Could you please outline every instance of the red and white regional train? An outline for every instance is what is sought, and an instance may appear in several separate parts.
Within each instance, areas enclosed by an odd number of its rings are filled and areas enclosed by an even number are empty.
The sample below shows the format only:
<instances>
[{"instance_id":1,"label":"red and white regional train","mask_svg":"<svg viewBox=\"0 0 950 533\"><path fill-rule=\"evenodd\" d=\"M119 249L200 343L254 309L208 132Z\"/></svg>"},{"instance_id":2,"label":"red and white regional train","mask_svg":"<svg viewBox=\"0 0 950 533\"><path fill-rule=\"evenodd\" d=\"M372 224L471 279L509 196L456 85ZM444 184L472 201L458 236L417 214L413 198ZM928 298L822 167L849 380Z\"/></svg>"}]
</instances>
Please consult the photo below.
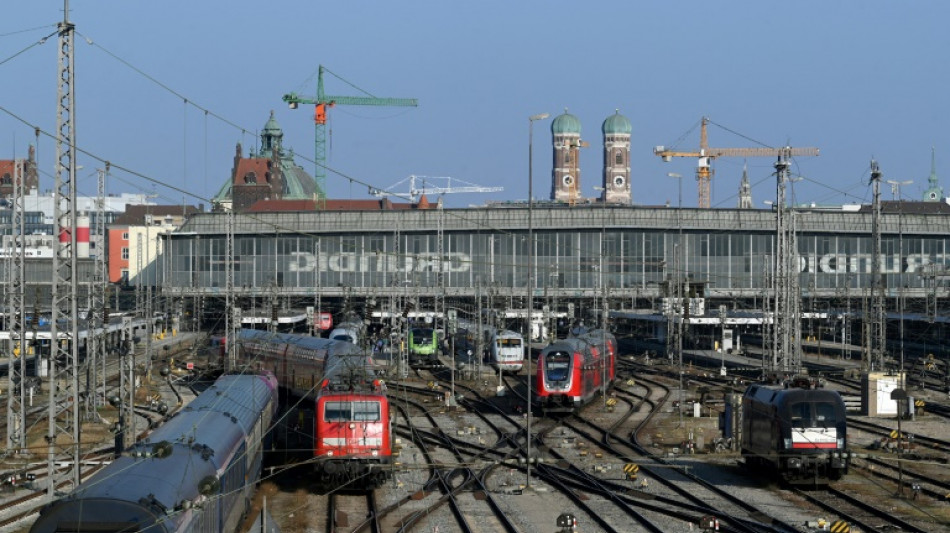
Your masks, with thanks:
<instances>
[{"instance_id":1,"label":"red and white regional train","mask_svg":"<svg viewBox=\"0 0 950 533\"><path fill-rule=\"evenodd\" d=\"M243 361L251 366L272 371L282 386L295 396L315 399L313 456L318 481L328 485L349 489L360 489L378 486L387 480L392 459L392 441L390 411L384 383L376 374L372 358L355 345L346 341L245 329L241 331L239 344Z\"/></svg>"},{"instance_id":2,"label":"red and white regional train","mask_svg":"<svg viewBox=\"0 0 950 533\"><path fill-rule=\"evenodd\" d=\"M581 335L556 341L543 349L538 357L534 403L543 413L569 413L590 401L599 392L605 390L605 376L607 388L615 377L617 342L614 336L604 330L589 330Z\"/></svg>"}]
</instances>

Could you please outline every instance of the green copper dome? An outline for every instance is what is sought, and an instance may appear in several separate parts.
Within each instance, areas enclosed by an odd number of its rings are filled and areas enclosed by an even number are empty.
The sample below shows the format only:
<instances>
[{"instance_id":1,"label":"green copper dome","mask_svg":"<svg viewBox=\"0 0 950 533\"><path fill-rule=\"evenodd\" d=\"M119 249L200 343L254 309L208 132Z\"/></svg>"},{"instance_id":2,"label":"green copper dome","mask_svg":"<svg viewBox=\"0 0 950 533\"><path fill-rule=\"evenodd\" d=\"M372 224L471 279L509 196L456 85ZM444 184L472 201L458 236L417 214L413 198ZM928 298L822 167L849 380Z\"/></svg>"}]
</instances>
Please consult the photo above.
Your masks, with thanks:
<instances>
[{"instance_id":1,"label":"green copper dome","mask_svg":"<svg viewBox=\"0 0 950 533\"><path fill-rule=\"evenodd\" d=\"M602 125L602 131L604 135L615 134L630 134L632 130L630 121L617 110L614 115L607 118Z\"/></svg>"},{"instance_id":2,"label":"green copper dome","mask_svg":"<svg viewBox=\"0 0 950 533\"><path fill-rule=\"evenodd\" d=\"M270 111L270 116L263 129L263 135L269 135L282 136L282 130L277 121L274 115L274 111Z\"/></svg>"},{"instance_id":3,"label":"green copper dome","mask_svg":"<svg viewBox=\"0 0 950 533\"><path fill-rule=\"evenodd\" d=\"M552 134L575 134L579 135L581 132L581 125L579 119L575 116L568 113L565 108L565 112L557 117L552 121L551 130Z\"/></svg>"}]
</instances>

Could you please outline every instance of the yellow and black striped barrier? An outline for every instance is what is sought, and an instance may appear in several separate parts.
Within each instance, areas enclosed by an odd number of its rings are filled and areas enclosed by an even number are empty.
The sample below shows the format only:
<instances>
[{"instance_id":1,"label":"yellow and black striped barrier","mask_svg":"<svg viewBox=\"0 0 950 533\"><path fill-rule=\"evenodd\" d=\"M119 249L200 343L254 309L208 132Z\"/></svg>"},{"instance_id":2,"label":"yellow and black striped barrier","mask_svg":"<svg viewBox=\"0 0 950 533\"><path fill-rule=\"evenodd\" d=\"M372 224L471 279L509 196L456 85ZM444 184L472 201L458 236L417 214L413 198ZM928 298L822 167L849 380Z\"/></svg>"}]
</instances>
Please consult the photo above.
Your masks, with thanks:
<instances>
[{"instance_id":1,"label":"yellow and black striped barrier","mask_svg":"<svg viewBox=\"0 0 950 533\"><path fill-rule=\"evenodd\" d=\"M846 522L841 520L837 520L831 524L830 531L834 533L850 533L851 529L850 528L850 524Z\"/></svg>"},{"instance_id":2,"label":"yellow and black striped barrier","mask_svg":"<svg viewBox=\"0 0 950 533\"><path fill-rule=\"evenodd\" d=\"M624 465L623 470L628 480L635 480L638 474L639 468L638 464L634 463L628 463Z\"/></svg>"},{"instance_id":3,"label":"yellow and black striped barrier","mask_svg":"<svg viewBox=\"0 0 950 533\"><path fill-rule=\"evenodd\" d=\"M900 433L896 430L892 430L890 433L890 439L906 438L906 436Z\"/></svg>"},{"instance_id":4,"label":"yellow and black striped barrier","mask_svg":"<svg viewBox=\"0 0 950 533\"><path fill-rule=\"evenodd\" d=\"M626 381L626 385L631 387L636 385L635 379L631 378L630 378Z\"/></svg>"},{"instance_id":5,"label":"yellow and black striped barrier","mask_svg":"<svg viewBox=\"0 0 950 533\"><path fill-rule=\"evenodd\" d=\"M924 400L918 399L916 400L915 401L915 409L918 413L922 415L925 411L926 403Z\"/></svg>"}]
</instances>

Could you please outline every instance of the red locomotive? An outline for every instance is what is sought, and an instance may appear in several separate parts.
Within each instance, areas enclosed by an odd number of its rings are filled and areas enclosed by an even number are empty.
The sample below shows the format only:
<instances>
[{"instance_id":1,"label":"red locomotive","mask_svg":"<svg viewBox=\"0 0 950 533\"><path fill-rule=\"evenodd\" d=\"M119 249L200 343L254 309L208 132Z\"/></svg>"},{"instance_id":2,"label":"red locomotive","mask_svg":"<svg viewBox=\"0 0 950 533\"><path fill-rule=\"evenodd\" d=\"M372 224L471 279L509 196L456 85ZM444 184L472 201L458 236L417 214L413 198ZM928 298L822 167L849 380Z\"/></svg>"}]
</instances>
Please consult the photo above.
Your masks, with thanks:
<instances>
[{"instance_id":1,"label":"red locomotive","mask_svg":"<svg viewBox=\"0 0 950 533\"><path fill-rule=\"evenodd\" d=\"M264 332L256 330L242 330L240 340L244 361L252 366L273 371L279 384L295 396L315 399L313 458L318 481L325 485L354 490L378 486L387 479L392 458L390 410L384 384L376 374L372 358L352 343L303 335Z\"/></svg>"},{"instance_id":2,"label":"red locomotive","mask_svg":"<svg viewBox=\"0 0 950 533\"><path fill-rule=\"evenodd\" d=\"M357 486L377 486L385 482L392 458L390 414L384 384L376 374L372 358L360 355L341 355L328 358L322 384L317 399L314 454L322 468L322 481L337 487L349 488L347 484L358 480Z\"/></svg>"},{"instance_id":3,"label":"red locomotive","mask_svg":"<svg viewBox=\"0 0 950 533\"><path fill-rule=\"evenodd\" d=\"M615 337L604 330L589 330L581 335L557 341L544 348L538 357L536 377L536 392L533 404L546 413L565 413L572 412L588 402L598 393L608 387L615 377L617 342Z\"/></svg>"}]
</instances>

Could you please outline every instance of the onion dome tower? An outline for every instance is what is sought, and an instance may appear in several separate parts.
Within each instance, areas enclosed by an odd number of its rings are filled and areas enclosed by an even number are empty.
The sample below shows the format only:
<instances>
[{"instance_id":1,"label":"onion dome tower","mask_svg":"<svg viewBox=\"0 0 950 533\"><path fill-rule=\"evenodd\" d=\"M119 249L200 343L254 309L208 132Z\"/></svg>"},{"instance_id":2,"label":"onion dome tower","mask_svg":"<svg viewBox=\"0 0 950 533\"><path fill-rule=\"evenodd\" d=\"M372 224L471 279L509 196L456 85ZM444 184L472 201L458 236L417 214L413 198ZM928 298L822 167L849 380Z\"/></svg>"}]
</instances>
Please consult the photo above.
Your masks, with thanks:
<instances>
[{"instance_id":1,"label":"onion dome tower","mask_svg":"<svg viewBox=\"0 0 950 533\"><path fill-rule=\"evenodd\" d=\"M260 134L260 148L258 152L252 151L247 158L242 153L242 147L239 142L236 147L231 175L212 200L215 209L234 209L238 211L248 210L255 203L262 200L309 200L326 197L313 178L305 172L303 168L295 164L293 151L283 148L283 132L272 110Z\"/></svg>"},{"instance_id":2,"label":"onion dome tower","mask_svg":"<svg viewBox=\"0 0 950 533\"><path fill-rule=\"evenodd\" d=\"M604 139L603 194L601 200L608 203L625 204L631 204L632 198L630 180L630 139L632 130L630 121L616 110L615 114L607 118L602 125L602 131Z\"/></svg>"},{"instance_id":3,"label":"onion dome tower","mask_svg":"<svg viewBox=\"0 0 950 533\"><path fill-rule=\"evenodd\" d=\"M270 157L275 154L280 155L282 151L282 144L283 132L274 115L272 110L268 119L261 133L261 157Z\"/></svg>"},{"instance_id":4,"label":"onion dome tower","mask_svg":"<svg viewBox=\"0 0 950 533\"><path fill-rule=\"evenodd\" d=\"M580 187L579 148L583 145L580 139L581 129L581 123L577 117L568 113L566 108L565 112L554 119L551 126L553 145L553 151L552 186L551 199L555 201L566 202L572 205L578 200Z\"/></svg>"}]
</instances>

